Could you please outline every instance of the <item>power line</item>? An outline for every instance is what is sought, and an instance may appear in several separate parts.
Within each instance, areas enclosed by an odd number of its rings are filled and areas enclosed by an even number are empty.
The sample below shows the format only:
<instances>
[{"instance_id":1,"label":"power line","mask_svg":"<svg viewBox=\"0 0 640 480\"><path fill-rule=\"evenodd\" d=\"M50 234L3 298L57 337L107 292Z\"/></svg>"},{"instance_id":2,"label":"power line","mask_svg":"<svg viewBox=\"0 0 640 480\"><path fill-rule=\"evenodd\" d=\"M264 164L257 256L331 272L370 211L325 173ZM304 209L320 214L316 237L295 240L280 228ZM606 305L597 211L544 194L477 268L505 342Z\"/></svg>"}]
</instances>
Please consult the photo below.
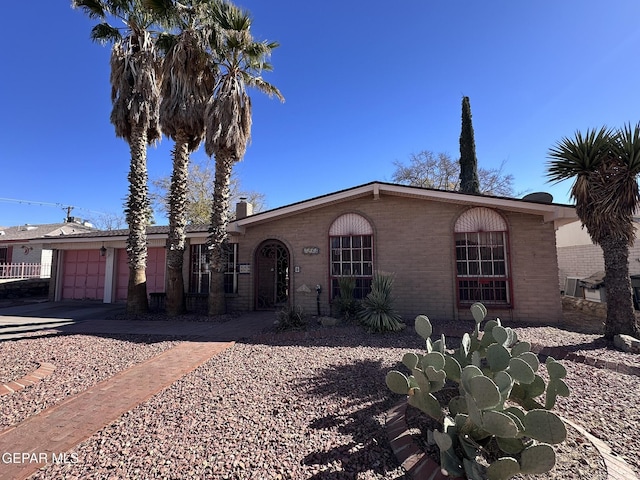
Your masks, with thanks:
<instances>
[{"instance_id":1,"label":"power line","mask_svg":"<svg viewBox=\"0 0 640 480\"><path fill-rule=\"evenodd\" d=\"M71 205L67 205L60 203L43 202L30 200L13 199L9 198L4 198L0 197L0 202L13 203L23 204L27 205L46 206L55 207L60 208L67 211L67 216L69 217L71 212L73 209L80 210L86 212L94 213L102 215L107 215L106 213L87 209Z\"/></svg>"}]
</instances>

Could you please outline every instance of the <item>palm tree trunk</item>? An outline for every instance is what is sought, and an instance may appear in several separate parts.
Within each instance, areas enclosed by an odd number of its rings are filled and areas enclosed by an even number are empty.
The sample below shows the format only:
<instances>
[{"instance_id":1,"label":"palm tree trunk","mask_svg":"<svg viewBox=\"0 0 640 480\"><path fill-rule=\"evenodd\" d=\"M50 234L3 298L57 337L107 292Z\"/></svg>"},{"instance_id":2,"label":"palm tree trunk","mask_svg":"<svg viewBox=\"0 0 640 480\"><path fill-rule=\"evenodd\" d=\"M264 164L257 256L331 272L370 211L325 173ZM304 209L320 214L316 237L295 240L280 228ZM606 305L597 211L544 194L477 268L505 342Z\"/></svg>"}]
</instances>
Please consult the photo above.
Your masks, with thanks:
<instances>
[{"instance_id":1,"label":"palm tree trunk","mask_svg":"<svg viewBox=\"0 0 640 480\"><path fill-rule=\"evenodd\" d=\"M131 156L129 177L129 192L126 209L127 219L129 226L129 235L127 241L127 249L129 268L129 274L127 300L127 313L145 313L149 310L146 283L147 245L146 227L149 217L149 207L147 177L146 156L147 134L145 128L135 124L132 128L131 139L129 143Z\"/></svg>"},{"instance_id":2,"label":"palm tree trunk","mask_svg":"<svg viewBox=\"0 0 640 480\"><path fill-rule=\"evenodd\" d=\"M230 180L234 159L230 156L218 152L215 156L216 163L211 222L208 244L211 254L211 278L208 305L209 315L218 315L226 313L224 285L224 277L226 261L228 215L229 209Z\"/></svg>"},{"instance_id":3,"label":"palm tree trunk","mask_svg":"<svg viewBox=\"0 0 640 480\"><path fill-rule=\"evenodd\" d=\"M186 222L187 184L189 158L188 137L178 134L172 154L173 158L173 170L169 198L169 233L167 241L167 273L166 310L169 315L179 315L185 312L185 307L183 267L186 239Z\"/></svg>"},{"instance_id":4,"label":"palm tree trunk","mask_svg":"<svg viewBox=\"0 0 640 480\"><path fill-rule=\"evenodd\" d=\"M607 316L605 326L605 338L612 340L616 334L625 334L638 337L639 331L632 300L632 290L629 276L628 259L629 250L628 243L625 239L608 236L600 242L603 252L605 267L605 283L607 291ZM609 299L621 299L618 301L609 301Z\"/></svg>"}]
</instances>

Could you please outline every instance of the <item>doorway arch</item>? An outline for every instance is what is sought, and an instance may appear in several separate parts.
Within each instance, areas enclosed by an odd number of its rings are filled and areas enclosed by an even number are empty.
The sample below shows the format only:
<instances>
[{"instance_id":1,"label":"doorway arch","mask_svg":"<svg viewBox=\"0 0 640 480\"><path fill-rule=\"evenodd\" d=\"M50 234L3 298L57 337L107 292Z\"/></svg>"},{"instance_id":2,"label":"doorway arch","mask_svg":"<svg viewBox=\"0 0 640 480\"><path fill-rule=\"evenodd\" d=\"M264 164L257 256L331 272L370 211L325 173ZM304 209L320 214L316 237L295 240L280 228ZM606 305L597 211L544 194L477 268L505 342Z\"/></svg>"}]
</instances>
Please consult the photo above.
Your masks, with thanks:
<instances>
[{"instance_id":1,"label":"doorway arch","mask_svg":"<svg viewBox=\"0 0 640 480\"><path fill-rule=\"evenodd\" d=\"M255 292L255 306L256 310L270 310L284 307L289 304L290 279L289 275L290 257L289 251L285 245L279 240L272 239L262 242L256 251L254 261L256 273Z\"/></svg>"}]
</instances>

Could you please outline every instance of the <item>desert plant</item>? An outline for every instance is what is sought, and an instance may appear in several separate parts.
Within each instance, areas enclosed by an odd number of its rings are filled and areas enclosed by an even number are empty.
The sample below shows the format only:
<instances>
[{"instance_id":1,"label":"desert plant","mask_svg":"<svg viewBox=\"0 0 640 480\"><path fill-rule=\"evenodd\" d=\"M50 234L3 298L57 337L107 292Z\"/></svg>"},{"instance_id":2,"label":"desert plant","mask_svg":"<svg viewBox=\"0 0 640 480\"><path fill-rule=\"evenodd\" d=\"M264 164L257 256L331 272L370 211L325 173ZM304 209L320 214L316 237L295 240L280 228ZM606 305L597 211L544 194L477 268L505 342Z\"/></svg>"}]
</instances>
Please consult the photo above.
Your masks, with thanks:
<instances>
[{"instance_id":1,"label":"desert plant","mask_svg":"<svg viewBox=\"0 0 640 480\"><path fill-rule=\"evenodd\" d=\"M300 306L287 306L276 312L276 321L275 323L277 331L294 330L305 328L307 323L305 314L303 308Z\"/></svg>"},{"instance_id":2,"label":"desert plant","mask_svg":"<svg viewBox=\"0 0 640 480\"><path fill-rule=\"evenodd\" d=\"M347 321L355 319L359 308L359 301L354 297L354 293L356 286L356 281L355 277L340 277L338 280L339 294L333 299L332 304L335 310L335 314Z\"/></svg>"},{"instance_id":3,"label":"desert plant","mask_svg":"<svg viewBox=\"0 0 640 480\"><path fill-rule=\"evenodd\" d=\"M373 277L371 287L371 291L361 302L357 314L359 320L371 330L376 332L393 331L398 331L404 329L406 325L402 321L401 317L395 310L393 306L393 300L391 292L394 279L392 275L377 272Z\"/></svg>"},{"instance_id":4,"label":"desert plant","mask_svg":"<svg viewBox=\"0 0 640 480\"><path fill-rule=\"evenodd\" d=\"M516 332L502 325L499 319L487 321L481 335L480 326L487 313L485 306L477 302L471 308L476 324L473 332L464 334L460 347L454 350L447 350L445 335L434 342L431 340L432 326L428 318L422 314L415 319L415 330L426 342L426 354L406 353L401 361L412 373L408 376L396 370L388 372L386 379L387 386L394 392L409 395L407 402L440 422L441 430L434 430L429 435L440 449L440 466L451 476L472 479L505 480L519 473L539 474L551 470L555 464L555 451L551 445L560 443L566 439L566 429L561 419L551 411L558 395L569 396L569 390L563 379L566 375L565 367L549 356L545 363L549 379L547 383L537 373L540 361L528 342L518 340ZM445 406L434 395L448 384L458 388L458 393ZM538 400L544 394L544 404Z\"/></svg>"}]
</instances>

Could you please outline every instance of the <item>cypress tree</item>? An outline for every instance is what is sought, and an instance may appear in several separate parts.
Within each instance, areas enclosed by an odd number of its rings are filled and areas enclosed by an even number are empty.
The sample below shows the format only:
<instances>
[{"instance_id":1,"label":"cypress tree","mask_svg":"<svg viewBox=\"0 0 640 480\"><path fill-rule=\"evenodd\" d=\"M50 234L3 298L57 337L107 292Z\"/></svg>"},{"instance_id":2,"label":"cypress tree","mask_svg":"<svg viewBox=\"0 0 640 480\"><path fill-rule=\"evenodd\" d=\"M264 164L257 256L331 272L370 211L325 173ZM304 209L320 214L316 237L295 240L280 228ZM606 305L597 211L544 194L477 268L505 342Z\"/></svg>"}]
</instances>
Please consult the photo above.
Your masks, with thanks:
<instances>
[{"instance_id":1,"label":"cypress tree","mask_svg":"<svg viewBox=\"0 0 640 480\"><path fill-rule=\"evenodd\" d=\"M480 194L477 166L477 161L475 148L474 133L472 124L469 97L464 96L462 100L462 123L460 139L460 192Z\"/></svg>"}]
</instances>

